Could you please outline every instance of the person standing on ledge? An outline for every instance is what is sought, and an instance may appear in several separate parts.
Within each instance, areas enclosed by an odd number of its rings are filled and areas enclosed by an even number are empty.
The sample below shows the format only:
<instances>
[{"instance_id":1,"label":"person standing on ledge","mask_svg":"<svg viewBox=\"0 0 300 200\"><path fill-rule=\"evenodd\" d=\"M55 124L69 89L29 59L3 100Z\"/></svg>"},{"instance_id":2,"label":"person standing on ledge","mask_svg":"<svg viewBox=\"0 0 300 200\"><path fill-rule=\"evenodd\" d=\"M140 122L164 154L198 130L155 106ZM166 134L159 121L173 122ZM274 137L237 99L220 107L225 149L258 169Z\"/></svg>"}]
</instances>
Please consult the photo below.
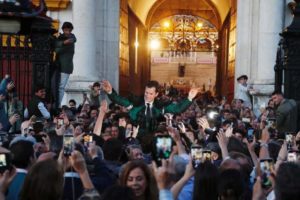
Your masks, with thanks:
<instances>
[{"instance_id":1,"label":"person standing on ledge","mask_svg":"<svg viewBox=\"0 0 300 200\"><path fill-rule=\"evenodd\" d=\"M55 96L56 102L57 105L60 106L62 100L64 95L65 87L68 81L69 77L73 72L73 58L75 50L75 46L76 38L74 34L72 33L73 27L72 23L68 22L64 22L62 26L63 33L59 35L55 41L54 47L55 46L56 57L55 61L58 68L55 71L52 80L53 95ZM58 99L57 96L57 86L54 85L58 82Z\"/></svg>"},{"instance_id":2,"label":"person standing on ledge","mask_svg":"<svg viewBox=\"0 0 300 200\"><path fill-rule=\"evenodd\" d=\"M244 107L252 108L252 105L250 96L249 92L254 92L255 90L247 84L248 79L247 75L241 75L241 76L237 78L238 85L237 86L237 90L235 95L235 99L241 99L243 101Z\"/></svg>"},{"instance_id":3,"label":"person standing on ledge","mask_svg":"<svg viewBox=\"0 0 300 200\"><path fill-rule=\"evenodd\" d=\"M127 99L118 95L113 89L109 81L104 80L102 85L103 89L107 94L109 98L112 102L125 107L129 110L129 115L132 121L137 125L139 125L139 131L138 138L141 142L143 144L151 142L152 134L156 129L158 125L157 119L162 115L166 113L170 113L177 114L181 113L187 109L192 103L193 98L197 95L198 89L192 88L189 92L188 97L176 104L172 103L164 107L159 107L157 101L154 101L158 95L159 83L153 80L148 82L145 88L144 95L144 99L137 105L135 105Z\"/></svg>"}]
</instances>

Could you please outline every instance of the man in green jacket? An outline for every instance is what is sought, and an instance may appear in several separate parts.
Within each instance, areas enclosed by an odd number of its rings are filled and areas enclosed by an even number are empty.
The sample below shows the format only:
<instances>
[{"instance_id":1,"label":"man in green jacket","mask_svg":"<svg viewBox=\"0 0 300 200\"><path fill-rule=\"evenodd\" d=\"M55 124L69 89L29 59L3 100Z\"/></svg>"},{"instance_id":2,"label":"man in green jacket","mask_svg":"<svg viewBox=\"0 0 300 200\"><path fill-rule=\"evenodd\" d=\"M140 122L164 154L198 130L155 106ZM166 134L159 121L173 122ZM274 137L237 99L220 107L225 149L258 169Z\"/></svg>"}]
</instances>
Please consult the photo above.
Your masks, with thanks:
<instances>
[{"instance_id":1,"label":"man in green jacket","mask_svg":"<svg viewBox=\"0 0 300 200\"><path fill-rule=\"evenodd\" d=\"M127 99L118 95L113 89L109 81L106 80L102 82L102 88L107 94L110 100L115 103L122 106L126 107L129 111L129 115L133 123L139 125L139 131L138 138L143 141L140 143L146 142L144 136L148 135L154 132L158 125L157 119L162 115L166 113L170 113L177 114L181 113L187 109L192 103L193 98L197 95L199 89L192 88L189 92L188 97L184 99L176 104L175 103L171 103L165 106L160 106L155 100L159 93L158 94L159 83L156 81L149 81L145 88L144 95L144 99L139 105L135 105Z\"/></svg>"},{"instance_id":2,"label":"man in green jacket","mask_svg":"<svg viewBox=\"0 0 300 200\"><path fill-rule=\"evenodd\" d=\"M51 81L55 83L57 77L59 80L58 85L58 97L56 100L57 105L60 106L64 94L64 90L69 78L70 74L74 73L73 72L73 60L76 38L74 34L72 33L73 27L72 23L68 22L64 22L62 27L63 33L59 35L55 41L55 46L56 58L55 62L58 67L54 75L54 80ZM56 91L57 87L53 87L54 91ZM55 92L54 96L57 97L56 92Z\"/></svg>"},{"instance_id":3,"label":"man in green jacket","mask_svg":"<svg viewBox=\"0 0 300 200\"><path fill-rule=\"evenodd\" d=\"M272 99L275 104L276 108L276 127L278 131L283 133L286 132L294 132L294 134L297 130L297 115L298 117L297 108L297 104L295 100L291 99L285 99L280 91L276 91L272 93Z\"/></svg>"}]
</instances>

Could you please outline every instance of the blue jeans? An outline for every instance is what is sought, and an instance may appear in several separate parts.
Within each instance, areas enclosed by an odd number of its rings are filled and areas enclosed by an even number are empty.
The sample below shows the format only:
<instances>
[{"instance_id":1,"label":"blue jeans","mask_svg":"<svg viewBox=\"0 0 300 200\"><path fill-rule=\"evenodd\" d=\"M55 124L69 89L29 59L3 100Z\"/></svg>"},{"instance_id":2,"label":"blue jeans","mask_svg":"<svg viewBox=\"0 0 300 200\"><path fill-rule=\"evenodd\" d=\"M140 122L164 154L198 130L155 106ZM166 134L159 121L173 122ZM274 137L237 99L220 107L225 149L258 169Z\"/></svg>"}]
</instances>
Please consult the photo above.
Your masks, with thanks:
<instances>
[{"instance_id":1,"label":"blue jeans","mask_svg":"<svg viewBox=\"0 0 300 200\"><path fill-rule=\"evenodd\" d=\"M58 100L58 104L60 105L62 101L64 95L65 87L68 81L70 74L64 73L60 73L60 80L58 88L59 95Z\"/></svg>"}]
</instances>

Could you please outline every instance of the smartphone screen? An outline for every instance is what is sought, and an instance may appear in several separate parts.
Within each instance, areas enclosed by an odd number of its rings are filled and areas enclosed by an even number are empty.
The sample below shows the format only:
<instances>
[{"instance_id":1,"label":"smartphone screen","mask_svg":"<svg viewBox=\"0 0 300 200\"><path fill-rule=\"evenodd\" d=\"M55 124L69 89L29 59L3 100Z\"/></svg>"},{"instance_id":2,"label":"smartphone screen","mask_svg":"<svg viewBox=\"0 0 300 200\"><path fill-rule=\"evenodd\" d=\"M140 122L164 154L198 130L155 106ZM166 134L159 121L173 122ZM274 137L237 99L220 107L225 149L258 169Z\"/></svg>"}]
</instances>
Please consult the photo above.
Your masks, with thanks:
<instances>
[{"instance_id":1,"label":"smartphone screen","mask_svg":"<svg viewBox=\"0 0 300 200\"><path fill-rule=\"evenodd\" d=\"M57 122L58 126L60 126L64 125L64 119L62 118L57 118Z\"/></svg>"},{"instance_id":2,"label":"smartphone screen","mask_svg":"<svg viewBox=\"0 0 300 200\"><path fill-rule=\"evenodd\" d=\"M297 162L298 154L296 151L290 151L289 153L288 151L287 161L290 162Z\"/></svg>"},{"instance_id":3,"label":"smartphone screen","mask_svg":"<svg viewBox=\"0 0 300 200\"><path fill-rule=\"evenodd\" d=\"M64 151L64 155L66 156L70 156L73 150L74 146L74 136L70 134L65 134L67 135L64 135L63 139Z\"/></svg>"},{"instance_id":4,"label":"smartphone screen","mask_svg":"<svg viewBox=\"0 0 300 200\"><path fill-rule=\"evenodd\" d=\"M211 151L209 150L205 150L203 149L199 146L192 146L191 151L193 167L196 168L201 164L199 163L203 163L207 161L211 161Z\"/></svg>"},{"instance_id":5,"label":"smartphone screen","mask_svg":"<svg viewBox=\"0 0 300 200\"><path fill-rule=\"evenodd\" d=\"M261 177L262 181L262 187L264 188L268 188L272 186L272 183L270 179L269 178L271 174L272 171L274 171L274 164L272 159L263 159L265 160L260 160Z\"/></svg>"},{"instance_id":6,"label":"smartphone screen","mask_svg":"<svg viewBox=\"0 0 300 200\"><path fill-rule=\"evenodd\" d=\"M211 151L209 150L203 150L202 153L202 162L209 161L211 161Z\"/></svg>"},{"instance_id":7,"label":"smartphone screen","mask_svg":"<svg viewBox=\"0 0 300 200\"><path fill-rule=\"evenodd\" d=\"M249 118L242 118L242 122L246 123L250 123L251 121L251 119Z\"/></svg>"},{"instance_id":8,"label":"smartphone screen","mask_svg":"<svg viewBox=\"0 0 300 200\"><path fill-rule=\"evenodd\" d=\"M91 135L85 135L83 138L84 144L87 148L88 147L90 143L94 142L93 141L93 136Z\"/></svg>"},{"instance_id":9,"label":"smartphone screen","mask_svg":"<svg viewBox=\"0 0 300 200\"><path fill-rule=\"evenodd\" d=\"M191 149L192 162L193 166L195 169L200 165L202 158L202 148L199 146L192 146Z\"/></svg>"},{"instance_id":10,"label":"smartphone screen","mask_svg":"<svg viewBox=\"0 0 300 200\"><path fill-rule=\"evenodd\" d=\"M288 132L285 136L285 139L287 143L292 143L293 135L292 134L288 134Z\"/></svg>"},{"instance_id":11,"label":"smartphone screen","mask_svg":"<svg viewBox=\"0 0 300 200\"><path fill-rule=\"evenodd\" d=\"M253 141L254 133L254 129L252 128L248 128L247 133L247 138L249 142L252 142Z\"/></svg>"},{"instance_id":12,"label":"smartphone screen","mask_svg":"<svg viewBox=\"0 0 300 200\"><path fill-rule=\"evenodd\" d=\"M6 170L9 170L11 165L10 161L10 157L8 153L0 153L0 173L2 173Z\"/></svg>"},{"instance_id":13,"label":"smartphone screen","mask_svg":"<svg viewBox=\"0 0 300 200\"><path fill-rule=\"evenodd\" d=\"M170 157L172 150L172 140L170 136L159 136L155 137L155 154L156 159L158 162L159 165L161 161L163 159L168 159Z\"/></svg>"},{"instance_id":14,"label":"smartphone screen","mask_svg":"<svg viewBox=\"0 0 300 200\"><path fill-rule=\"evenodd\" d=\"M267 121L267 126L269 127L273 127L274 128L275 127L276 119L272 118L269 118L265 121Z\"/></svg>"}]
</instances>

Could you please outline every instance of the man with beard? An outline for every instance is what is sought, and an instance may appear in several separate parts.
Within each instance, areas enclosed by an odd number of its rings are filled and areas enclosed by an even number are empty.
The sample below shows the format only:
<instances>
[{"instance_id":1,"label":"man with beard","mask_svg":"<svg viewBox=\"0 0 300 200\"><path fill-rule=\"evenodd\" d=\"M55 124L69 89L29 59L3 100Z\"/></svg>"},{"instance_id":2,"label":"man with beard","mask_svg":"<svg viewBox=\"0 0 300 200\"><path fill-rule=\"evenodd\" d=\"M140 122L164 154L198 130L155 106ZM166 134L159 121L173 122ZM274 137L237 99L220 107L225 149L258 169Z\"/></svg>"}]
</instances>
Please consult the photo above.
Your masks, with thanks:
<instances>
[{"instance_id":1,"label":"man with beard","mask_svg":"<svg viewBox=\"0 0 300 200\"><path fill-rule=\"evenodd\" d=\"M291 99L285 99L283 96L282 92L278 91L274 91L272 94L272 99L276 107L276 127L279 132L296 132L297 130L297 104L295 100Z\"/></svg>"}]
</instances>

